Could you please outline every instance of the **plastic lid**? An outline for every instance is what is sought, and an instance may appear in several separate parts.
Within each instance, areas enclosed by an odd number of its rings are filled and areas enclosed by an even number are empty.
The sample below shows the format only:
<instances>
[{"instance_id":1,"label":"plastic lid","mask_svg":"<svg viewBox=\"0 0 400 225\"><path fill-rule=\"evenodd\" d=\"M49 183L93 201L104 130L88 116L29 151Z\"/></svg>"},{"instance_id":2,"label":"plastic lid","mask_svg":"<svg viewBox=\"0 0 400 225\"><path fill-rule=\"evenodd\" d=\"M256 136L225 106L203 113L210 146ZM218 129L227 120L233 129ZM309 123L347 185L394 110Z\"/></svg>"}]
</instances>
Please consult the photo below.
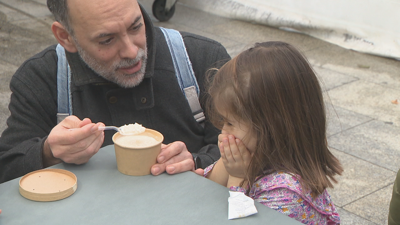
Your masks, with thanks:
<instances>
[{"instance_id":1,"label":"plastic lid","mask_svg":"<svg viewBox=\"0 0 400 225\"><path fill-rule=\"evenodd\" d=\"M73 194L77 188L77 177L71 172L66 170L60 169L44 169L42 170L38 170L27 174L20 179L19 184L19 190L21 195L26 198L35 201L54 201L66 198Z\"/></svg>"}]
</instances>

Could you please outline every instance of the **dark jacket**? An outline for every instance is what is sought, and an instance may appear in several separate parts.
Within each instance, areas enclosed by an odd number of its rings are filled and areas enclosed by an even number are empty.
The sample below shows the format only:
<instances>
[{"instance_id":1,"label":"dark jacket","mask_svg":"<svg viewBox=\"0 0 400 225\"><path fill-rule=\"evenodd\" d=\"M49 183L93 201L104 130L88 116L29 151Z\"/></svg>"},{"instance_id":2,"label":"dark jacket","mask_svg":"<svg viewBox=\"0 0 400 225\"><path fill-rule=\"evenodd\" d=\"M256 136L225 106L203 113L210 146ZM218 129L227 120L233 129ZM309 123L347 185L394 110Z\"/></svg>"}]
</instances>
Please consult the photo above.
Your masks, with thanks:
<instances>
[{"instance_id":1,"label":"dark jacket","mask_svg":"<svg viewBox=\"0 0 400 225\"><path fill-rule=\"evenodd\" d=\"M120 126L137 122L145 127L157 130L164 135L164 143L170 143L176 141L183 141L190 152L198 154L201 159L203 168L209 165L220 157L219 151L216 145L217 141L218 130L207 121L204 128L196 122L192 115L190 107L177 82L171 57L163 35L159 28L153 26L147 14L142 10L146 26L148 57L145 78L141 84L133 88L122 88L104 79L93 72L81 59L77 53L73 54L67 52L67 56L72 72L72 82L71 86L73 107L73 114L81 119L89 118L94 122L102 122L107 125ZM24 62L11 79L10 88L12 92L9 107L11 114L7 121L8 128L4 131L0 139L0 183L18 177L35 170L43 168L42 161L42 147L45 140L52 129L57 123L57 87L56 83L57 61L55 46L51 46ZM181 32L201 91L200 98L204 109L205 74L208 69L214 67L219 67L230 58L223 46L217 42L197 35ZM103 146L113 144L111 138L114 131L105 131L105 138Z\"/></svg>"}]
</instances>

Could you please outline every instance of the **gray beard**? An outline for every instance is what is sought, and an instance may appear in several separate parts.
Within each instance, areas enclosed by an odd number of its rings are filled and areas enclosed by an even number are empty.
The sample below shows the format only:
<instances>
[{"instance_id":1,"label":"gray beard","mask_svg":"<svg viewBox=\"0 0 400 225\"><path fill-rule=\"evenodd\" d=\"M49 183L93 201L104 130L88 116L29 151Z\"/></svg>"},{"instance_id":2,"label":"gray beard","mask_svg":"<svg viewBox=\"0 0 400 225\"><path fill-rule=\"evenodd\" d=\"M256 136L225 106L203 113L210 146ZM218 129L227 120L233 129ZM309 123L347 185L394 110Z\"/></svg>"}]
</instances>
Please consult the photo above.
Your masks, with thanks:
<instances>
[{"instance_id":1,"label":"gray beard","mask_svg":"<svg viewBox=\"0 0 400 225\"><path fill-rule=\"evenodd\" d=\"M110 68L103 65L93 58L84 50L80 46L76 40L75 41L76 47L81 58L88 66L90 68L99 75L107 80L115 83L122 87L127 88L135 87L141 83L144 77L147 61L147 48L143 49L139 48L138 53L135 59L124 59L118 62L113 62ZM140 70L132 74L123 74L117 70L124 67L129 67L134 65L140 61L141 59L142 63Z\"/></svg>"}]
</instances>

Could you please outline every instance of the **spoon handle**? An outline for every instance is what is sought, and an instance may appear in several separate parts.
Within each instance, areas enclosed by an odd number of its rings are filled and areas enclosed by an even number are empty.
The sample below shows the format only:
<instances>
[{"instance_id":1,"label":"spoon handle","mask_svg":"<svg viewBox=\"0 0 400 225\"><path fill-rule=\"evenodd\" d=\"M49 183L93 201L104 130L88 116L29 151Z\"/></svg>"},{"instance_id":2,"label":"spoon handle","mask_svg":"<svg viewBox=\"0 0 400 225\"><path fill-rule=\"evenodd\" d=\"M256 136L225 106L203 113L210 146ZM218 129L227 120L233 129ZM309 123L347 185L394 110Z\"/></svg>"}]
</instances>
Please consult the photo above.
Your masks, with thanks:
<instances>
[{"instance_id":1,"label":"spoon handle","mask_svg":"<svg viewBox=\"0 0 400 225\"><path fill-rule=\"evenodd\" d=\"M114 126L105 126L103 127L98 127L98 130L114 130L120 132L119 128ZM72 129L68 129L72 131L72 130L81 129L79 128L70 128Z\"/></svg>"},{"instance_id":2,"label":"spoon handle","mask_svg":"<svg viewBox=\"0 0 400 225\"><path fill-rule=\"evenodd\" d=\"M100 127L97 129L102 130L114 130L119 132L120 131L118 127L112 126L103 126L105 127Z\"/></svg>"}]
</instances>

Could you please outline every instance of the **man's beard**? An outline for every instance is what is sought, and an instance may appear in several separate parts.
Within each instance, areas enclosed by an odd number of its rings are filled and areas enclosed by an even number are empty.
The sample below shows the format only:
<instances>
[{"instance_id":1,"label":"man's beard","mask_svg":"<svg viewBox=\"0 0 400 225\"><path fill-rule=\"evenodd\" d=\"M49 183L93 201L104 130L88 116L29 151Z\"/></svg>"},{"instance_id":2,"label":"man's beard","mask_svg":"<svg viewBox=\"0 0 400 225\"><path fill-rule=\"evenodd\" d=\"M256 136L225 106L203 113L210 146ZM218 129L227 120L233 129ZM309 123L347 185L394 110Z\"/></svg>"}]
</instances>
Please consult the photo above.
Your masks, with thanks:
<instances>
[{"instance_id":1,"label":"man's beard","mask_svg":"<svg viewBox=\"0 0 400 225\"><path fill-rule=\"evenodd\" d=\"M75 41L76 46L79 54L82 59L91 69L104 78L121 86L121 87L128 88L134 87L140 84L144 78L147 60L147 48L143 49L139 48L137 55L135 59L124 59L120 61L114 61L110 67L105 66L100 63L95 59L89 55L86 51L81 48L77 41ZM140 70L132 74L124 74L117 70L121 68L131 67L137 64L141 60L141 66Z\"/></svg>"}]
</instances>

